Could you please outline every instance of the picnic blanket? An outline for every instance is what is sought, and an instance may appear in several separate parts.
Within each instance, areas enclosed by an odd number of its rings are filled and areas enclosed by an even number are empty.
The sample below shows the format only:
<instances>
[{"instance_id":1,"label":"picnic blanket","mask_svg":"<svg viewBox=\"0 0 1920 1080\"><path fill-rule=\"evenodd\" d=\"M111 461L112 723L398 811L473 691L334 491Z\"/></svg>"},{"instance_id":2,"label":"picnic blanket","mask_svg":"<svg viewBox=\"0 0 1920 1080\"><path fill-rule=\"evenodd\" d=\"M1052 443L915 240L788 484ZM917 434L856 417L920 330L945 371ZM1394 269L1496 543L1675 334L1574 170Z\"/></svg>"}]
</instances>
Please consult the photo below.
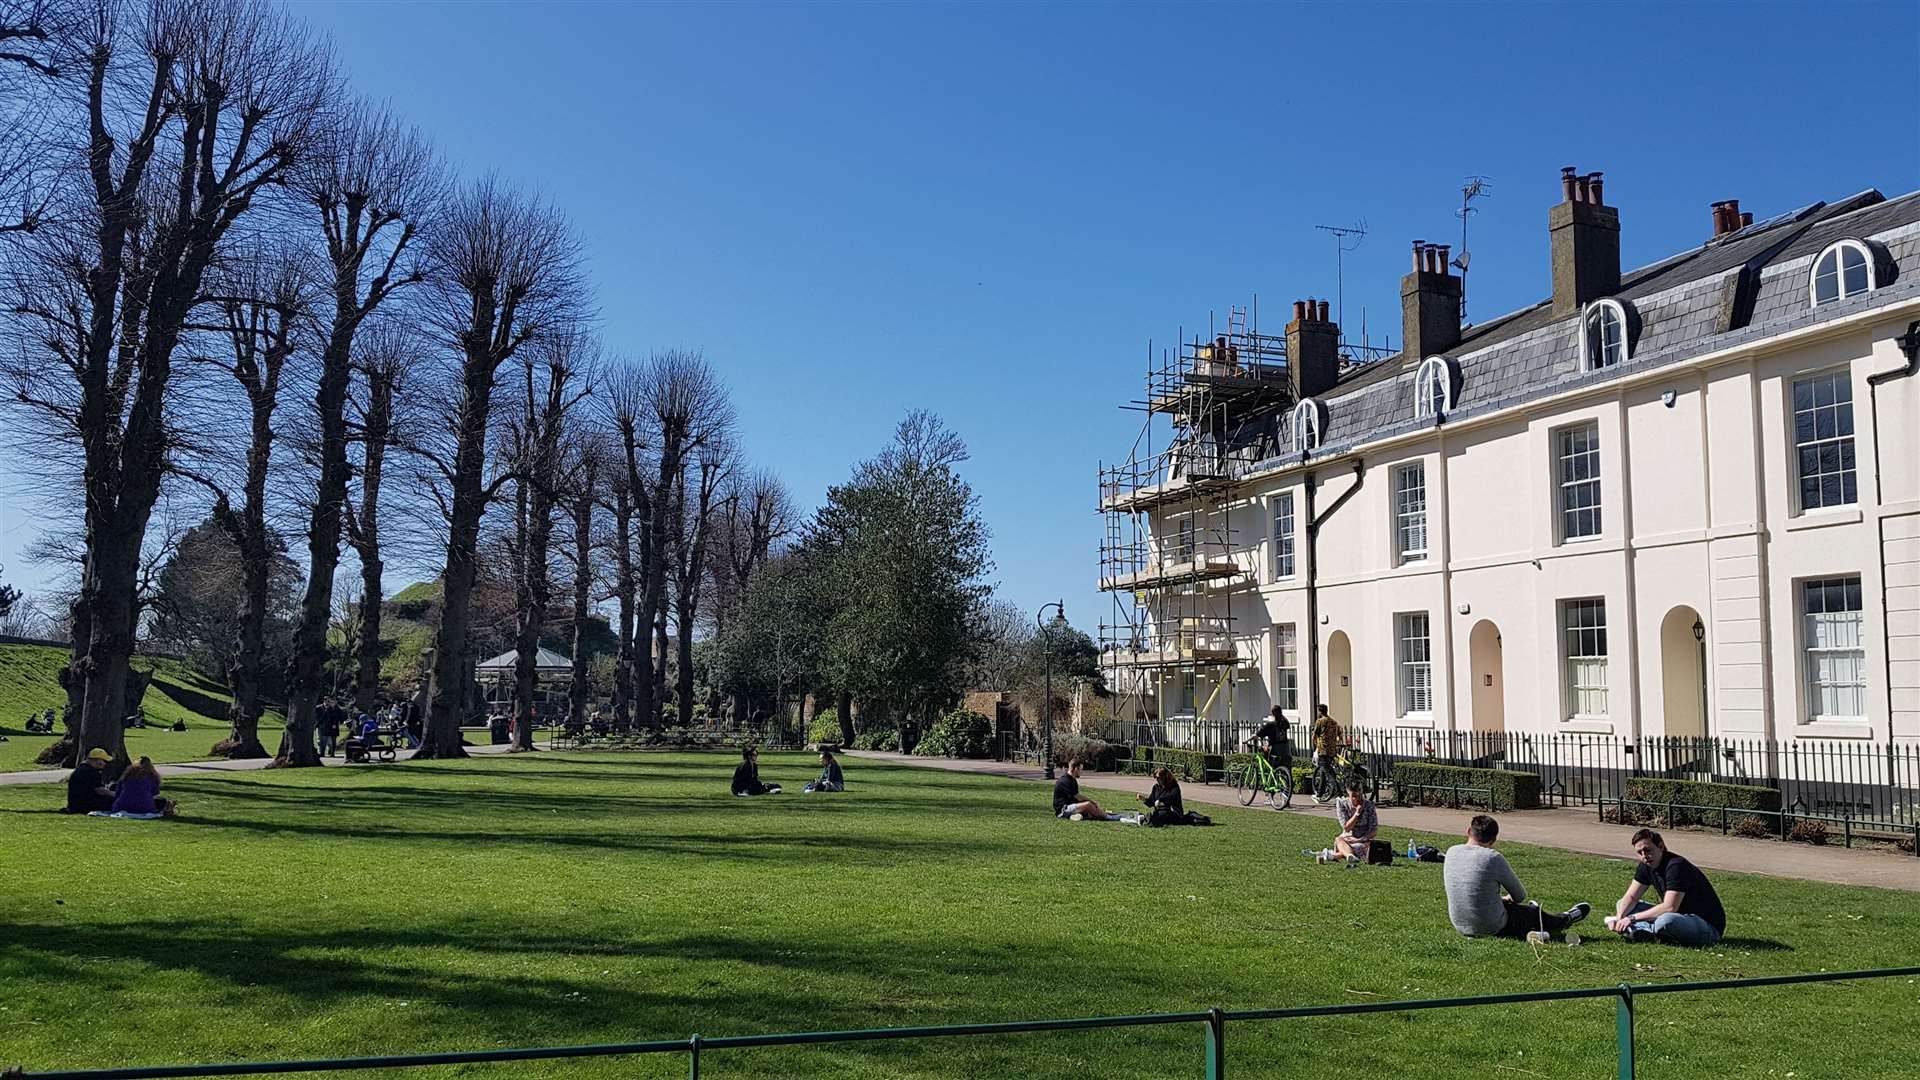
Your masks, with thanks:
<instances>
[{"instance_id":1,"label":"picnic blanket","mask_svg":"<svg viewBox=\"0 0 1920 1080\"><path fill-rule=\"evenodd\" d=\"M163 814L157 812L144 814L121 811L117 812L101 811L91 811L87 816L114 818L133 820L156 820L162 818Z\"/></svg>"}]
</instances>

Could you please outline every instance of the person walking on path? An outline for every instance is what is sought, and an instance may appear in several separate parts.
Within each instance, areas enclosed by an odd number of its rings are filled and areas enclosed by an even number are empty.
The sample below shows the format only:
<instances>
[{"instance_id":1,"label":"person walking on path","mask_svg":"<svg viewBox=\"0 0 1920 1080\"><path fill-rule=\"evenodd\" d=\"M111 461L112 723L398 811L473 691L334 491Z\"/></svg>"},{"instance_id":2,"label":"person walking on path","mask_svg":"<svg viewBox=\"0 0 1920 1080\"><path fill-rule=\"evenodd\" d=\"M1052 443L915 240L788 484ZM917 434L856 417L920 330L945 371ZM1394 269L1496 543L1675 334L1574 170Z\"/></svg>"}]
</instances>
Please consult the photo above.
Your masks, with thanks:
<instances>
[{"instance_id":1,"label":"person walking on path","mask_svg":"<svg viewBox=\"0 0 1920 1080\"><path fill-rule=\"evenodd\" d=\"M1707 877L1692 862L1666 848L1661 834L1644 827L1633 834L1632 843L1639 860L1632 881L1605 925L1636 943L1656 941L1695 947L1712 946L1724 935L1726 924L1725 909ZM1641 899L1650 888L1661 900L1656 904Z\"/></svg>"},{"instance_id":2,"label":"person walking on path","mask_svg":"<svg viewBox=\"0 0 1920 1080\"><path fill-rule=\"evenodd\" d=\"M1444 856L1443 879L1450 922L1460 934L1471 937L1494 936L1523 939L1534 930L1557 936L1586 917L1592 908L1583 901L1561 914L1544 912L1536 904L1526 903L1527 892L1504 856L1495 850L1498 834L1498 821L1489 815L1476 815L1469 823L1465 843L1450 848Z\"/></svg>"}]
</instances>

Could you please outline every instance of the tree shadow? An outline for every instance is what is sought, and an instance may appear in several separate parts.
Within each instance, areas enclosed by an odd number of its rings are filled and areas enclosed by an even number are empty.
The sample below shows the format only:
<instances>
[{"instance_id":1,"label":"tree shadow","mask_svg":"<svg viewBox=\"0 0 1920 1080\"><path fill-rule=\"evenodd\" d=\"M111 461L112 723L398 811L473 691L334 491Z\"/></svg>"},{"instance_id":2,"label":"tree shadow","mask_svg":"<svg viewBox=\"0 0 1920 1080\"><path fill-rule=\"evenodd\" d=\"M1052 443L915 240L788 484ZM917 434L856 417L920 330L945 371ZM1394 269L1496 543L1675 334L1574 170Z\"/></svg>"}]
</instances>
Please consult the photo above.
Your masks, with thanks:
<instances>
[{"instance_id":1,"label":"tree shadow","mask_svg":"<svg viewBox=\"0 0 1920 1080\"><path fill-rule=\"evenodd\" d=\"M1794 947L1778 940L1763 938L1729 936L1721 938L1716 947L1735 949L1758 952L1794 952Z\"/></svg>"}]
</instances>

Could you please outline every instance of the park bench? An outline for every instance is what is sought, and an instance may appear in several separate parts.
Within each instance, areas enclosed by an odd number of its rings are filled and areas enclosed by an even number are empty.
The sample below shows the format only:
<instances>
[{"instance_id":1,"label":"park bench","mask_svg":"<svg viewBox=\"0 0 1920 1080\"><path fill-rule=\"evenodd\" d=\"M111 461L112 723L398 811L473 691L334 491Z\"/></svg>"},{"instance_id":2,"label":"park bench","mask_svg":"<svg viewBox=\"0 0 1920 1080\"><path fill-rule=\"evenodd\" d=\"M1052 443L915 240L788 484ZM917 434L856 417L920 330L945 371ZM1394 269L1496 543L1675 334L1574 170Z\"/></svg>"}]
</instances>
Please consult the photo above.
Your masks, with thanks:
<instances>
[{"instance_id":1,"label":"park bench","mask_svg":"<svg viewBox=\"0 0 1920 1080\"><path fill-rule=\"evenodd\" d=\"M376 759L381 762L393 762L397 760L397 745L392 742L375 741L370 743L364 742L357 737L344 740L340 745L346 763L369 763Z\"/></svg>"}]
</instances>

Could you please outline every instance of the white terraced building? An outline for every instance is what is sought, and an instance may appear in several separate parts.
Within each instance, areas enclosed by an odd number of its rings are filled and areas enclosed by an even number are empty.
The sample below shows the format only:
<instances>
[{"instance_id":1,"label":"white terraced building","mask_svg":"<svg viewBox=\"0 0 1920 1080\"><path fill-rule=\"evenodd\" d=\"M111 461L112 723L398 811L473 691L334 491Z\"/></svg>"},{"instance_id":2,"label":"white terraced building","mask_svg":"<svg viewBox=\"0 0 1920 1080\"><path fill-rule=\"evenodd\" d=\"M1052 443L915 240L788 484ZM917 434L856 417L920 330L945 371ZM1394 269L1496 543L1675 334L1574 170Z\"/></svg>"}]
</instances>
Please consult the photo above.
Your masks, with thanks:
<instances>
[{"instance_id":1,"label":"white terraced building","mask_svg":"<svg viewBox=\"0 0 1920 1080\"><path fill-rule=\"evenodd\" d=\"M1645 268L1621 272L1618 211L1604 203L1600 174L1568 174L1549 216L1553 295L1535 306L1463 330L1458 317L1461 286L1442 247L1417 244L1403 287L1403 351L1368 363L1339 347L1324 304L1297 303L1283 343L1240 327L1182 352L1176 379L1150 391L1149 404L1180 415L1169 450L1102 474L1110 553L1101 575L1123 613L1107 635L1116 682L1139 692L1140 713L1164 740L1225 747L1276 703L1300 720L1317 698L1343 723L1433 733L1476 731L1883 743L1920 740L1920 240L1920 192L1889 199L1873 190L1754 223L1733 204L1715 204L1709 240Z\"/></svg>"}]
</instances>

